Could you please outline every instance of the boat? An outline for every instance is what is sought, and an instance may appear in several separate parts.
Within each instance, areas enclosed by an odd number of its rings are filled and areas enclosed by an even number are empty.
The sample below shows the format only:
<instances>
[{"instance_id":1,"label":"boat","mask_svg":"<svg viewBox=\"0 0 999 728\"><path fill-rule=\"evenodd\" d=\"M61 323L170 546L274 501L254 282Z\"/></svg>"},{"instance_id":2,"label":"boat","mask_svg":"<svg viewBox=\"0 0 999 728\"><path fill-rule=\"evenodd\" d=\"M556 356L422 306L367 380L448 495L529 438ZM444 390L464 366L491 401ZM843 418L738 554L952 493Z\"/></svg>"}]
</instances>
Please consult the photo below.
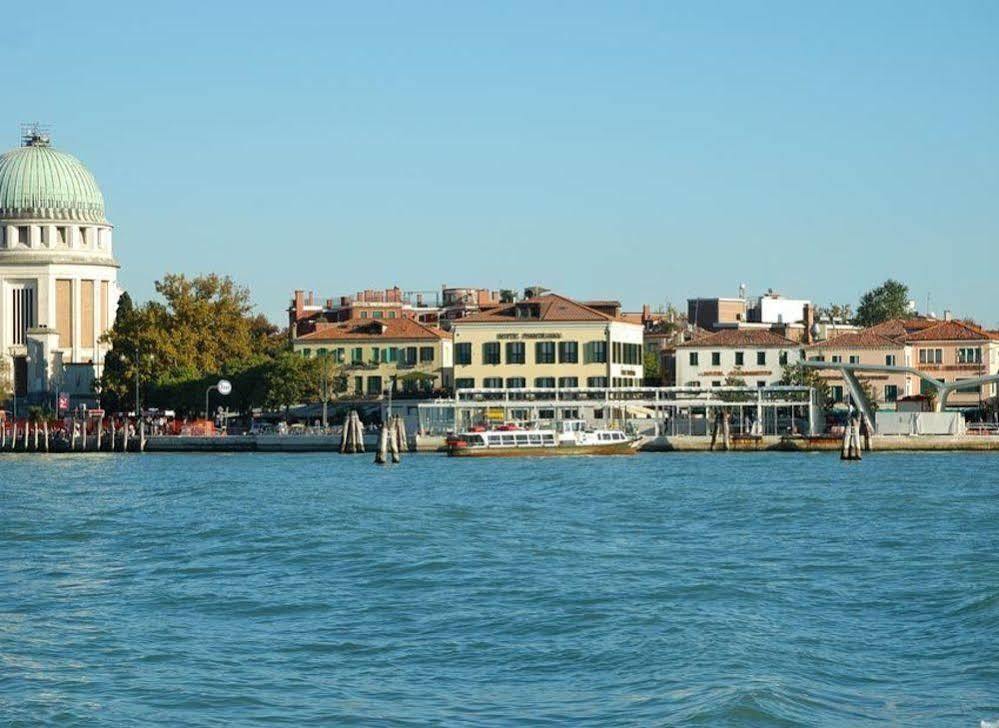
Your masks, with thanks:
<instances>
[{"instance_id":1,"label":"boat","mask_svg":"<svg viewBox=\"0 0 999 728\"><path fill-rule=\"evenodd\" d=\"M616 455L630 455L636 452L637 440L616 429L589 429L582 420L568 420L560 423L559 429L536 428L505 424L491 430L479 427L449 436L447 440L447 454L454 457L508 457L541 456Z\"/></svg>"}]
</instances>

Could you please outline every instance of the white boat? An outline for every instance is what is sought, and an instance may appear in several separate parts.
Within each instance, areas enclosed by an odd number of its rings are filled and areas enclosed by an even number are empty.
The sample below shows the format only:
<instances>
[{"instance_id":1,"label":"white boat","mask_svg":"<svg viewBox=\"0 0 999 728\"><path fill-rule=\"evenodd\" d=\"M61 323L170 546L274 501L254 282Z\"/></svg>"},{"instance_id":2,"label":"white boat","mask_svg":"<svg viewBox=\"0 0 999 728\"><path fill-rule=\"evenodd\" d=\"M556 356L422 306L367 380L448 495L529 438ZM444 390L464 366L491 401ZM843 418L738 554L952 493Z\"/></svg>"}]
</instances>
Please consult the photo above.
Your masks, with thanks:
<instances>
[{"instance_id":1,"label":"white boat","mask_svg":"<svg viewBox=\"0 0 999 728\"><path fill-rule=\"evenodd\" d=\"M448 438L447 449L449 455L465 457L474 456L498 457L509 456L602 455L634 454L636 442L618 429L588 429L582 420L567 420L559 423L558 429L525 428L515 425L505 425L492 430L482 429L459 433Z\"/></svg>"}]
</instances>

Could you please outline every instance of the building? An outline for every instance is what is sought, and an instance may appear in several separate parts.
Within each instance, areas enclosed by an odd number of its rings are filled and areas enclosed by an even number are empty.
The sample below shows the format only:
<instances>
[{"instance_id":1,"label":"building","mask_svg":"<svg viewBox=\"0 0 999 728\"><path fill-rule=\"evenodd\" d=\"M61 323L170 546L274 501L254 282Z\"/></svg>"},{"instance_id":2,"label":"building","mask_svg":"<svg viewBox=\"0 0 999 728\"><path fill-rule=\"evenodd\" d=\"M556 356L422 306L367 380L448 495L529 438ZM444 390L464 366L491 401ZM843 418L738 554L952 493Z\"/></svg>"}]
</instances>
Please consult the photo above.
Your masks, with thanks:
<instances>
[{"instance_id":1,"label":"building","mask_svg":"<svg viewBox=\"0 0 999 728\"><path fill-rule=\"evenodd\" d=\"M801 345L797 342L766 329L725 329L678 345L676 349L676 380L678 386L709 389L730 385L735 380L745 381L745 386L765 387L779 384L784 366L798 362L802 357Z\"/></svg>"},{"instance_id":2,"label":"building","mask_svg":"<svg viewBox=\"0 0 999 728\"><path fill-rule=\"evenodd\" d=\"M948 383L999 373L999 336L968 322L921 317L891 320L857 333L845 334L807 348L807 357L823 361L911 367L941 382ZM910 373L860 372L857 379L869 384L879 407L893 408L897 399L919 395L935 396L935 391L918 376ZM996 383L990 383L977 387L959 389L950 395L947 404L952 407L975 407L996 394ZM843 379L836 371L824 370L820 374L830 380L835 398L843 395Z\"/></svg>"},{"instance_id":3,"label":"building","mask_svg":"<svg viewBox=\"0 0 999 728\"><path fill-rule=\"evenodd\" d=\"M0 349L3 365L11 370L15 397L52 403L56 392L66 392L76 400L91 401L106 351L100 339L113 324L120 291L117 282L118 265L113 256L112 226L105 217L104 197L91 173L77 158L53 148L47 135L36 128L25 133L22 146L0 155Z\"/></svg>"},{"instance_id":4,"label":"building","mask_svg":"<svg viewBox=\"0 0 999 728\"><path fill-rule=\"evenodd\" d=\"M454 382L457 389L480 388L525 388L623 387L641 385L643 377L643 325L556 294L544 293L455 320L452 324L454 340Z\"/></svg>"},{"instance_id":5,"label":"building","mask_svg":"<svg viewBox=\"0 0 999 728\"><path fill-rule=\"evenodd\" d=\"M748 306L745 298L696 298L688 299L687 306L687 320L692 325L708 331L715 331L723 325L736 325L748 320Z\"/></svg>"},{"instance_id":6,"label":"building","mask_svg":"<svg viewBox=\"0 0 999 728\"><path fill-rule=\"evenodd\" d=\"M911 352L904 342L869 329L846 333L810 346L806 348L806 358L813 360L855 364L883 366L911 366ZM911 374L887 372L860 372L857 380L865 385L879 407L885 406L892 407L899 399L911 395L914 387L918 391L918 377ZM817 370L819 376L828 382L832 401L842 402L848 390L841 374L835 370Z\"/></svg>"},{"instance_id":7,"label":"building","mask_svg":"<svg viewBox=\"0 0 999 728\"><path fill-rule=\"evenodd\" d=\"M451 389L453 360L450 334L404 317L390 318L357 318L341 322L318 322L311 331L296 336L292 342L293 350L305 357L328 356L335 362L342 365L348 395L380 397L391 386L394 392L414 394Z\"/></svg>"},{"instance_id":8,"label":"building","mask_svg":"<svg viewBox=\"0 0 999 728\"><path fill-rule=\"evenodd\" d=\"M748 311L747 320L752 323L771 324L802 324L806 322L811 323L809 317L812 306L810 301L802 299L789 299L771 289L765 294L758 297Z\"/></svg>"}]
</instances>

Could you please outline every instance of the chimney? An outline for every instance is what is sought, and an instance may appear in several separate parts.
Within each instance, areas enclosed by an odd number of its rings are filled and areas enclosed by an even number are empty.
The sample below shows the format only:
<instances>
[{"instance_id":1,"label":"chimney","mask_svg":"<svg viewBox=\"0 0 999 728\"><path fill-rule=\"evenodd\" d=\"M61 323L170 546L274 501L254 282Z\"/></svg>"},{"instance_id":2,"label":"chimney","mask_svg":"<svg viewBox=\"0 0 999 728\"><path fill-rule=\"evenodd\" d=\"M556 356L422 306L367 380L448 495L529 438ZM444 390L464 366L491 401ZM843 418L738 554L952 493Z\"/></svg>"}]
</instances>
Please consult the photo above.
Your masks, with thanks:
<instances>
[{"instance_id":1,"label":"chimney","mask_svg":"<svg viewBox=\"0 0 999 728\"><path fill-rule=\"evenodd\" d=\"M952 312L948 309L944 311L944 321L948 322L952 320Z\"/></svg>"},{"instance_id":2,"label":"chimney","mask_svg":"<svg viewBox=\"0 0 999 728\"><path fill-rule=\"evenodd\" d=\"M327 310L332 309L334 305L334 299L332 298L328 298L327 297L325 306Z\"/></svg>"},{"instance_id":3,"label":"chimney","mask_svg":"<svg viewBox=\"0 0 999 728\"><path fill-rule=\"evenodd\" d=\"M804 341L807 345L814 343L814 334L813 330L814 322L814 309L811 303L806 303L803 307Z\"/></svg>"},{"instance_id":4,"label":"chimney","mask_svg":"<svg viewBox=\"0 0 999 728\"><path fill-rule=\"evenodd\" d=\"M296 321L300 319L304 316L304 290L295 290L294 295L294 304L293 321Z\"/></svg>"},{"instance_id":5,"label":"chimney","mask_svg":"<svg viewBox=\"0 0 999 728\"><path fill-rule=\"evenodd\" d=\"M651 319L651 308L649 304L643 304L642 311L642 317L641 319L643 324L649 322Z\"/></svg>"}]
</instances>

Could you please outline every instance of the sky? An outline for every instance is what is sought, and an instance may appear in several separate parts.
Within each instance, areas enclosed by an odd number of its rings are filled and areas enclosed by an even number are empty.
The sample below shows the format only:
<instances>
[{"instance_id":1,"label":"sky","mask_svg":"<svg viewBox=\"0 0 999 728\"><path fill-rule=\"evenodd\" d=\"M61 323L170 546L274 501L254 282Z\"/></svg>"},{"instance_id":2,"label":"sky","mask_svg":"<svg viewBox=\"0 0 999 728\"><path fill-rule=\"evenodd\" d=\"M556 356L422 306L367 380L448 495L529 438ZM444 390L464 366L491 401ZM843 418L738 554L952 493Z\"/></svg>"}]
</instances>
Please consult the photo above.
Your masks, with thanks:
<instances>
[{"instance_id":1,"label":"sky","mask_svg":"<svg viewBox=\"0 0 999 728\"><path fill-rule=\"evenodd\" d=\"M139 301L154 295L153 282L167 272L228 274L250 289L258 310L280 323L294 289L315 290L323 299L367 288L439 289L442 284L517 289L537 283L577 298L618 298L627 309L683 303L690 296L758 294L769 289L822 304L849 303L890 276L907 283L918 306L999 324L999 2L951 2L443 2L142 3L118 2L15 4L4 11L4 137L15 147L22 121L49 124L54 146L80 158L95 174L106 198L122 285Z\"/></svg>"}]
</instances>

